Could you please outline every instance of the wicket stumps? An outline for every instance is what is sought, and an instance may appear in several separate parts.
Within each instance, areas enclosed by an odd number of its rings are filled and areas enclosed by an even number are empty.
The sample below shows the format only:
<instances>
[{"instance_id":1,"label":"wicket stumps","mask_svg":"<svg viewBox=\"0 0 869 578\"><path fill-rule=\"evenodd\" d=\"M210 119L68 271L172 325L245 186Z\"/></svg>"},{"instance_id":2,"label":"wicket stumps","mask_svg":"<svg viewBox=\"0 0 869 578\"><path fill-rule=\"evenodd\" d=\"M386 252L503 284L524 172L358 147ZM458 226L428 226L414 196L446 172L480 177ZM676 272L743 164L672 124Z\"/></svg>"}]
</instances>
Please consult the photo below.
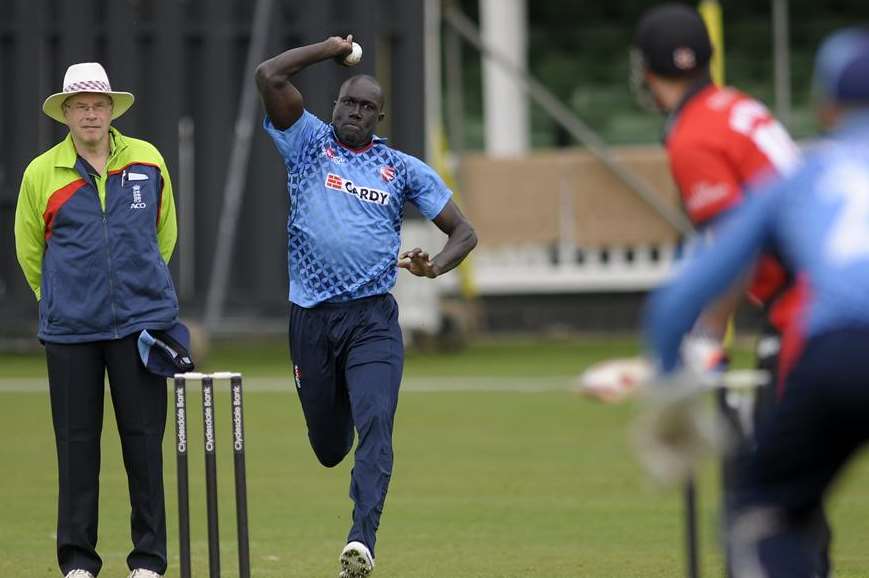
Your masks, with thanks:
<instances>
[{"instance_id":1,"label":"wicket stumps","mask_svg":"<svg viewBox=\"0 0 869 578\"><path fill-rule=\"evenodd\" d=\"M250 578L249 540L248 529L242 378L241 373L217 372L208 374L198 373L184 373L174 375L177 473L178 487L180 574L181 578L191 578L189 495L186 381L192 380L201 382L202 396L208 538L209 562L209 578L220 578L220 567L215 424L214 409L214 380L229 380L231 397L235 488L239 565L239 578Z\"/></svg>"}]
</instances>

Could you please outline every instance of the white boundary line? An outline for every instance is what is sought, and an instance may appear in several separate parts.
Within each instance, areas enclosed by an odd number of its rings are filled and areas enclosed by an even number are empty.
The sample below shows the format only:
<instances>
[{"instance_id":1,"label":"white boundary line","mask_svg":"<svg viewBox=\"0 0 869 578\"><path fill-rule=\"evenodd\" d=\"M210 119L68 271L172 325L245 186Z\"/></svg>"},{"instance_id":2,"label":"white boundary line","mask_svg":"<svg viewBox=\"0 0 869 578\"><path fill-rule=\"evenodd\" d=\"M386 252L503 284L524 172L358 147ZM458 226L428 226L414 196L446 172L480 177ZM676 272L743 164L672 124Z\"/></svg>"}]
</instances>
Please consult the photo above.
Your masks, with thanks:
<instances>
[{"instance_id":1,"label":"white boundary line","mask_svg":"<svg viewBox=\"0 0 869 578\"><path fill-rule=\"evenodd\" d=\"M454 377L408 377L402 381L401 392L473 392L478 391L501 392L525 392L570 391L574 388L576 375L548 377L498 377L494 376ZM48 383L46 378L5 378L0 378L0 393L48 393ZM255 377L245 378L245 391L280 392L284 391L291 392L296 389L291 376L284 377ZM196 389L200 387L198 380L187 379L187 389ZM167 379L168 386L172 387L172 379Z\"/></svg>"}]
</instances>

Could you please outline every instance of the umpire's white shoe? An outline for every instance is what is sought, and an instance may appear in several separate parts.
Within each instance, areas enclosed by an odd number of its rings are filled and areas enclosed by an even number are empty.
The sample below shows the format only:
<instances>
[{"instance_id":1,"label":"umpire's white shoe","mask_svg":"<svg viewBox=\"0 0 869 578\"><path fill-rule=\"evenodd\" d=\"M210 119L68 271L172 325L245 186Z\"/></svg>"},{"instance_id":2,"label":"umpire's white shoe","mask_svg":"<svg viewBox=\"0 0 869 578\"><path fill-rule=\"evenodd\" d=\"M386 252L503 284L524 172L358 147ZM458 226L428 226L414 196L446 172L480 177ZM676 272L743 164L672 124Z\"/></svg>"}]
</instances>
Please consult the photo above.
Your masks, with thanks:
<instances>
[{"instance_id":1,"label":"umpire's white shoe","mask_svg":"<svg viewBox=\"0 0 869 578\"><path fill-rule=\"evenodd\" d=\"M164 578L159 574L151 570L145 569L134 569L131 573L128 578Z\"/></svg>"},{"instance_id":2,"label":"umpire's white shoe","mask_svg":"<svg viewBox=\"0 0 869 578\"><path fill-rule=\"evenodd\" d=\"M94 578L93 574L88 571L82 570L80 569L76 569L69 572L65 575L65 578Z\"/></svg>"},{"instance_id":3,"label":"umpire's white shoe","mask_svg":"<svg viewBox=\"0 0 869 578\"><path fill-rule=\"evenodd\" d=\"M363 543L356 541L348 543L342 551L339 560L341 567L339 578L364 578L370 575L374 569L374 560L369 549Z\"/></svg>"}]
</instances>

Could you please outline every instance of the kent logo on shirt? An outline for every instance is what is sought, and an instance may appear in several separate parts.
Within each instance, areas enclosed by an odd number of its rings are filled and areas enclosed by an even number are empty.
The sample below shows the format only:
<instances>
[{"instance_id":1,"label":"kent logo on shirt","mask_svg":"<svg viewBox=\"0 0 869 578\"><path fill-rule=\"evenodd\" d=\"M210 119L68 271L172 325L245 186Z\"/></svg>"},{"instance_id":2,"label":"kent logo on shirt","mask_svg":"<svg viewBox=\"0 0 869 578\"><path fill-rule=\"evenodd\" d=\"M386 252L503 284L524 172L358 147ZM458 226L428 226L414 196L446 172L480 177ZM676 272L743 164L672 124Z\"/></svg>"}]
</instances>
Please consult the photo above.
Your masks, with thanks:
<instances>
[{"instance_id":1,"label":"kent logo on shirt","mask_svg":"<svg viewBox=\"0 0 869 578\"><path fill-rule=\"evenodd\" d=\"M325 182L325 187L335 190L341 191L347 194L353 195L362 201L383 206L387 205L389 201L389 193L384 191L367 187L358 187L351 181L333 173L328 173Z\"/></svg>"}]
</instances>

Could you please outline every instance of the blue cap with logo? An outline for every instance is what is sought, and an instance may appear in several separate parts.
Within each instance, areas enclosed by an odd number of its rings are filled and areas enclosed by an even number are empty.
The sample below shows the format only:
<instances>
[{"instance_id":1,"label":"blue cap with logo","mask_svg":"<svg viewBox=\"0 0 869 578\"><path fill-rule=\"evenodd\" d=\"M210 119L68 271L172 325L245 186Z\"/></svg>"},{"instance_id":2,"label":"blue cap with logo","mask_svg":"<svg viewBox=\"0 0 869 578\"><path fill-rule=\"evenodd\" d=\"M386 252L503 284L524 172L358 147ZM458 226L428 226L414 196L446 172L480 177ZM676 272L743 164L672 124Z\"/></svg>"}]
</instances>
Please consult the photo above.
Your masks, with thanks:
<instances>
[{"instance_id":1,"label":"blue cap with logo","mask_svg":"<svg viewBox=\"0 0 869 578\"><path fill-rule=\"evenodd\" d=\"M850 27L834 33L823 42L816 55L813 89L817 97L842 104L869 105L869 29L860 27Z\"/></svg>"},{"instance_id":2,"label":"blue cap with logo","mask_svg":"<svg viewBox=\"0 0 869 578\"><path fill-rule=\"evenodd\" d=\"M143 330L140 334L138 340L138 348L140 357L144 365L150 372L167 378L172 377L177 373L182 373L194 370L194 365L189 353L190 343L190 334L188 328L181 323L177 323L165 330Z\"/></svg>"}]
</instances>

